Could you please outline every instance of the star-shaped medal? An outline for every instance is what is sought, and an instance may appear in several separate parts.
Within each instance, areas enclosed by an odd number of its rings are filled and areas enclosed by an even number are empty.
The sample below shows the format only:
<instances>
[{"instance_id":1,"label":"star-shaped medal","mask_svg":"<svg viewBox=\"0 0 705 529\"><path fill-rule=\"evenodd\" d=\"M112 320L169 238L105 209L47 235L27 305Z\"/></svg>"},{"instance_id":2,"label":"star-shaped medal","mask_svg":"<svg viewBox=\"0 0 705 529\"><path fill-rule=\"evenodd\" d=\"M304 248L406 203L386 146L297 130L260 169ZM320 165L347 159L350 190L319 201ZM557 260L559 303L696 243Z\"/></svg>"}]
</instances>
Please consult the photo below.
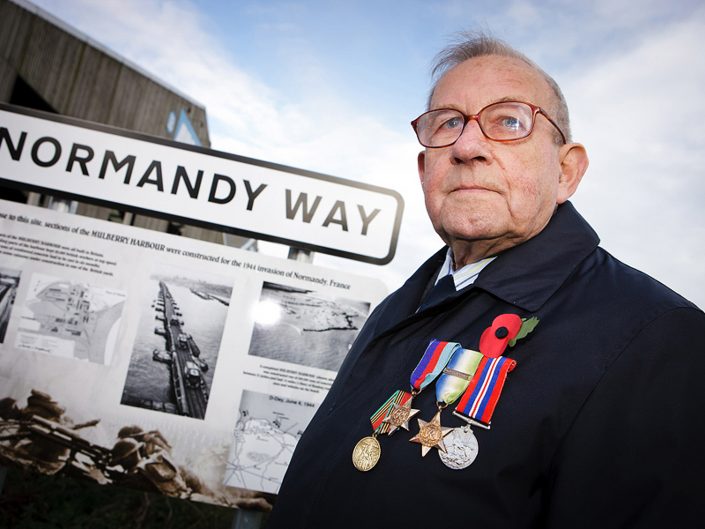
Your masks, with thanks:
<instances>
[{"instance_id":1,"label":"star-shaped medal","mask_svg":"<svg viewBox=\"0 0 705 529\"><path fill-rule=\"evenodd\" d=\"M417 419L420 430L416 436L410 439L411 442L415 442L422 445L422 456L424 456L429 452L431 448L435 447L444 452L447 452L442 439L449 434L454 429L450 428L442 427L440 423L440 410L429 423L421 419Z\"/></svg>"},{"instance_id":2,"label":"star-shaped medal","mask_svg":"<svg viewBox=\"0 0 705 529\"><path fill-rule=\"evenodd\" d=\"M416 415L420 410L411 408L412 399L410 397L404 404L400 405L396 403L393 403L392 408L389 413L382 422L390 425L388 435L390 435L396 431L399 427L409 430L408 421Z\"/></svg>"}]
</instances>

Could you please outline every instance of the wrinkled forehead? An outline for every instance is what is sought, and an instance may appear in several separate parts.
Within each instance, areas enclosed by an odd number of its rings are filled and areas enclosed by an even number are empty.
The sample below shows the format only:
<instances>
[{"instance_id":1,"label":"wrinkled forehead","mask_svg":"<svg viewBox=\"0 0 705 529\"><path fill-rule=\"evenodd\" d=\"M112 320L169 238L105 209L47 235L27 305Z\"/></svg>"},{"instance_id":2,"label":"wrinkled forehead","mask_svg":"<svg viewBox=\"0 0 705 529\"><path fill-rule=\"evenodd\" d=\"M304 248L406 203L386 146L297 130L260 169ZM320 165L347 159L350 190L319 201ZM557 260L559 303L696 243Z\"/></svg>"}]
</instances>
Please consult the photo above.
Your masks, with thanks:
<instances>
[{"instance_id":1,"label":"wrinkled forehead","mask_svg":"<svg viewBox=\"0 0 705 529\"><path fill-rule=\"evenodd\" d=\"M535 104L549 111L553 111L556 105L556 98L553 90L540 71L519 58L495 55L487 55L466 60L445 72L436 85L430 100L430 109L446 107L459 108L469 113L476 112L486 105L500 100L515 99Z\"/></svg>"}]
</instances>

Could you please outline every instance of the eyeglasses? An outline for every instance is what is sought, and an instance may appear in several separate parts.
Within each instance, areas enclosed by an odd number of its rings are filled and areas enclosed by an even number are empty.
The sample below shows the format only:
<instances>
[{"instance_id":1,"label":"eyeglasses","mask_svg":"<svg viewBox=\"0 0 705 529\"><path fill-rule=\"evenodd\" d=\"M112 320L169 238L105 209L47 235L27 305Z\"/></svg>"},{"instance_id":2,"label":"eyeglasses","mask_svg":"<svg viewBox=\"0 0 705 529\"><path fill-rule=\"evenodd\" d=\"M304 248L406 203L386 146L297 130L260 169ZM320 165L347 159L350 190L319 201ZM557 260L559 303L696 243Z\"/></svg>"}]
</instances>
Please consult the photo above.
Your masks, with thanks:
<instances>
[{"instance_id":1,"label":"eyeglasses","mask_svg":"<svg viewBox=\"0 0 705 529\"><path fill-rule=\"evenodd\" d=\"M419 141L424 147L433 148L446 147L452 145L459 139L468 123L472 120L476 121L485 137L492 141L507 142L518 140L529 136L533 130L537 114L543 115L559 132L564 144L567 143L565 136L558 126L543 109L533 104L519 101L503 101L490 104L483 108L475 115L466 115L458 110L445 108L428 111L411 122Z\"/></svg>"}]
</instances>

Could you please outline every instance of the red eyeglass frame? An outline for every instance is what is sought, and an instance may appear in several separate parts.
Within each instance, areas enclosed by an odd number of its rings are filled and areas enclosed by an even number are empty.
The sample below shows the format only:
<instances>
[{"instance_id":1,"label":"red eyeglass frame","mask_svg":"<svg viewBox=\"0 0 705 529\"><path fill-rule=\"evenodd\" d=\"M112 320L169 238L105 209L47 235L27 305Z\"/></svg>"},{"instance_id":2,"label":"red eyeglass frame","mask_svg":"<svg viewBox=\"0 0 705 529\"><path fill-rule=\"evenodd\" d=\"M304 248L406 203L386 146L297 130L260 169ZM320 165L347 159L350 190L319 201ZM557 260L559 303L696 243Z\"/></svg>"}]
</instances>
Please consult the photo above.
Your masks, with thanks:
<instances>
[{"instance_id":1,"label":"red eyeglass frame","mask_svg":"<svg viewBox=\"0 0 705 529\"><path fill-rule=\"evenodd\" d=\"M485 106L475 114L468 115L455 108L440 108L426 111L410 122L420 144L427 148L439 148L448 147L458 141L468 123L472 120L475 120L484 136L489 140L504 143L516 141L523 139L531 135L535 127L536 115L540 114L552 124L560 134L564 144L567 144L567 140L563 132L553 119L540 107L529 102L517 100L509 100L505 101L498 101ZM526 135L518 138L504 139L495 139L488 136L482 127L479 117L487 108L497 105L508 103L518 103L528 106L532 112L532 120L531 128ZM448 110L456 112L464 117L464 124L457 138L452 142L444 145L432 146L424 145L419 136L417 125L422 116L443 110Z\"/></svg>"}]
</instances>

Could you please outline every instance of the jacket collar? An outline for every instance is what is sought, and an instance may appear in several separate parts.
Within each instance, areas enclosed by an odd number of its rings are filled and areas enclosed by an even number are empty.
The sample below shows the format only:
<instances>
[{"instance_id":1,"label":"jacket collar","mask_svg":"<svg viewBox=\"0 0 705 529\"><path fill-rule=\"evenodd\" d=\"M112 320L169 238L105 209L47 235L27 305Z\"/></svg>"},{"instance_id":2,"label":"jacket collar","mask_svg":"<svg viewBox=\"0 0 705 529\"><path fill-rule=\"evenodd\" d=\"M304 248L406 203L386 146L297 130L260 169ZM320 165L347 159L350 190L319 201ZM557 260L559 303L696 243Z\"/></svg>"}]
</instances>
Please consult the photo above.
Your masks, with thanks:
<instances>
[{"instance_id":1,"label":"jacket collar","mask_svg":"<svg viewBox=\"0 0 705 529\"><path fill-rule=\"evenodd\" d=\"M599 243L599 237L569 201L559 207L544 230L530 240L503 252L483 270L473 284L451 296L448 300L464 295L474 289L481 289L508 303L530 312L538 310L563 283L583 259L593 252ZM384 302L376 327L378 333L390 329L410 315L414 315L424 293L434 279L445 258L448 247L444 247L428 259L404 284L400 289L390 295Z\"/></svg>"},{"instance_id":2,"label":"jacket collar","mask_svg":"<svg viewBox=\"0 0 705 529\"><path fill-rule=\"evenodd\" d=\"M581 262L596 249L599 243L599 237L569 201L558 207L547 227L536 236L522 244L505 251L483 271L475 282L475 286L484 290L509 303L531 312L538 310L558 289Z\"/></svg>"}]
</instances>

